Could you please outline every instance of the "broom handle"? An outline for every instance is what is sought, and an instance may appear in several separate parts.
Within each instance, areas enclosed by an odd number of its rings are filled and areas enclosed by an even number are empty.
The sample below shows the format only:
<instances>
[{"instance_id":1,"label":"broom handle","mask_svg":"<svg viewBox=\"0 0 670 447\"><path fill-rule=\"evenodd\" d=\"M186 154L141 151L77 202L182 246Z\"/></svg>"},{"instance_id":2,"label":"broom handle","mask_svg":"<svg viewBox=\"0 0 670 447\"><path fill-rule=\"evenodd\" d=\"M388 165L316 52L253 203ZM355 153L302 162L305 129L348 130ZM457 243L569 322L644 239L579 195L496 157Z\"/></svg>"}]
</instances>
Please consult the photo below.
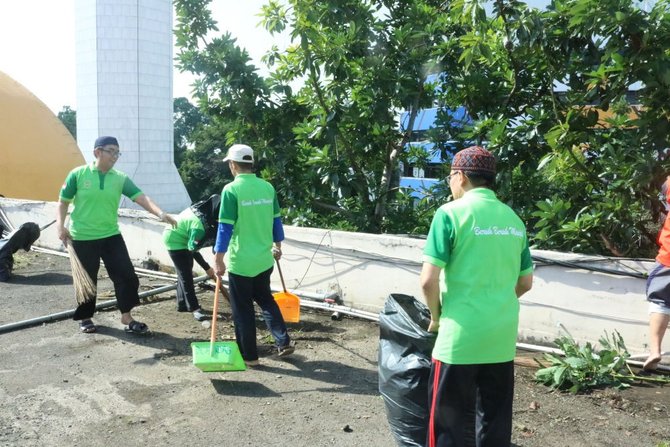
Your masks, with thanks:
<instances>
[{"instance_id":1,"label":"broom handle","mask_svg":"<svg viewBox=\"0 0 670 447\"><path fill-rule=\"evenodd\" d=\"M40 231L42 231L50 226L56 222L56 220L52 220L50 223L43 225L45 226L40 227Z\"/></svg>"},{"instance_id":2,"label":"broom handle","mask_svg":"<svg viewBox=\"0 0 670 447\"><path fill-rule=\"evenodd\" d=\"M217 274L216 283L215 294L213 306L213 310L211 330L210 343L210 351L213 351L214 343L216 339L216 329L218 313L218 301L220 285L220 278Z\"/></svg>"},{"instance_id":3,"label":"broom handle","mask_svg":"<svg viewBox=\"0 0 670 447\"><path fill-rule=\"evenodd\" d=\"M277 267L282 285L284 293L287 293L287 291L284 280L280 265L279 260L276 260Z\"/></svg>"}]
</instances>

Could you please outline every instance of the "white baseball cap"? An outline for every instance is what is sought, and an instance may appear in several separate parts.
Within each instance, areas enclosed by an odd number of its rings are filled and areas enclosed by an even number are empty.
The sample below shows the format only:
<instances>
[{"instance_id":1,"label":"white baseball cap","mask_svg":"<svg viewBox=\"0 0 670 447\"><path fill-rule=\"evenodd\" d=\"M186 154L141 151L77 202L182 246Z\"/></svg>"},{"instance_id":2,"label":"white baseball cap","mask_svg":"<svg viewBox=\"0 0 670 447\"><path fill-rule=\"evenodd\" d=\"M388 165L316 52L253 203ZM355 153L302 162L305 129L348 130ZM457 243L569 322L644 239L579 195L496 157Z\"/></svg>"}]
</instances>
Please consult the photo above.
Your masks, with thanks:
<instances>
[{"instance_id":1,"label":"white baseball cap","mask_svg":"<svg viewBox=\"0 0 670 447\"><path fill-rule=\"evenodd\" d=\"M244 163L253 163L254 159L253 149L250 146L242 144L235 144L229 148L226 156L222 161L232 161Z\"/></svg>"}]
</instances>

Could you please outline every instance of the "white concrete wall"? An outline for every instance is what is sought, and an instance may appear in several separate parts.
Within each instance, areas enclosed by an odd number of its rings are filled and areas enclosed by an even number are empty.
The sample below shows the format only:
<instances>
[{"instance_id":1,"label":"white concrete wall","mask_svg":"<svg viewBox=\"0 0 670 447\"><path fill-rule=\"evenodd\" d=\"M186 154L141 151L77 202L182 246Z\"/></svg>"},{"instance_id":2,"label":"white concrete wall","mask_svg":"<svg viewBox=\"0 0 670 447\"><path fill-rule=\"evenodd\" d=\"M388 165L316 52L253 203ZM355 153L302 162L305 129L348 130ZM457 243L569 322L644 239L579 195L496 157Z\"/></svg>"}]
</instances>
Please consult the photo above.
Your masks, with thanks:
<instances>
[{"instance_id":1,"label":"white concrete wall","mask_svg":"<svg viewBox=\"0 0 670 447\"><path fill-rule=\"evenodd\" d=\"M75 33L76 63L77 129L77 139L78 145L87 162L91 162L94 158L93 153L93 144L98 135L98 68L98 58L96 32L96 1L83 1L77 0L75 10L76 33Z\"/></svg>"},{"instance_id":2,"label":"white concrete wall","mask_svg":"<svg viewBox=\"0 0 670 447\"><path fill-rule=\"evenodd\" d=\"M283 245L284 255L281 262L287 288L310 292L338 291L346 305L363 310L377 312L381 310L388 295L392 293L402 293L421 298L418 279L421 266L423 240L392 236L352 233L309 228L285 227L286 239ZM520 341L548 344L567 330L580 344L588 340L599 348L598 340L606 332L620 331L631 353L645 352L647 343L647 305L645 299L645 279L537 263L533 290L521 298ZM150 257L167 265L172 265L160 237L165 226L143 211L125 210L121 212L121 229L132 257L137 263ZM29 220L44 226L55 217L56 204L52 202L28 202L0 198L0 206L16 226ZM533 255L557 261L568 261L623 271L649 272L653 261L625 261L599 257L587 257L578 255L532 250ZM44 231L37 244L45 248L62 249L53 226ZM281 287L276 270L272 278L274 287ZM211 260L211 249L201 251L207 260ZM670 350L668 338L664 350Z\"/></svg>"},{"instance_id":3,"label":"white concrete wall","mask_svg":"<svg viewBox=\"0 0 670 447\"><path fill-rule=\"evenodd\" d=\"M597 342L600 337L615 330L619 331L631 352L640 352L646 350L647 342L648 306L645 296L646 280L632 277L591 271L583 269L536 263L533 290L521 298L520 337L530 342L547 343L551 342L559 335L565 335L567 331L580 342L589 341L598 346ZM650 272L654 261L618 261L607 258L591 257L595 262L583 264L614 269L625 272ZM533 255L546 257L555 260L579 261L585 256L533 250Z\"/></svg>"},{"instance_id":4,"label":"white concrete wall","mask_svg":"<svg viewBox=\"0 0 670 447\"><path fill-rule=\"evenodd\" d=\"M192 203L174 165L173 155L172 44L172 2L161 0L76 0L77 56L77 118L78 144L88 161L92 160L93 143L99 135L111 135L118 138L122 154L115 167L129 175L141 189L167 211L177 212ZM121 207L137 208L131 201L124 198Z\"/></svg>"}]
</instances>

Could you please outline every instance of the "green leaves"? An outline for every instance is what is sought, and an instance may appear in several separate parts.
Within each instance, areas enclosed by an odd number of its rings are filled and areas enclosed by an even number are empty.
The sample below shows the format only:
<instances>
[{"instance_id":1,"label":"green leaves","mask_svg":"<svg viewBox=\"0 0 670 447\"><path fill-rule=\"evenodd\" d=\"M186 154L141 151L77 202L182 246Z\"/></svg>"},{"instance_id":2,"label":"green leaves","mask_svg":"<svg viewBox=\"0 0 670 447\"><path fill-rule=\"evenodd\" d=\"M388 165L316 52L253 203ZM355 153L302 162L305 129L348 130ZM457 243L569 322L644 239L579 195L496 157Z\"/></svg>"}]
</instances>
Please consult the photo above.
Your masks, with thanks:
<instances>
[{"instance_id":1,"label":"green leaves","mask_svg":"<svg viewBox=\"0 0 670 447\"><path fill-rule=\"evenodd\" d=\"M63 106L62 110L58 112L57 116L58 118L68 130L74 139L76 140L77 136L76 115L76 111L69 106Z\"/></svg>"},{"instance_id":2,"label":"green leaves","mask_svg":"<svg viewBox=\"0 0 670 447\"><path fill-rule=\"evenodd\" d=\"M261 17L263 18L261 22L262 24L271 34L280 33L285 29L287 22L286 10L277 0L270 0L267 4L262 7Z\"/></svg>"},{"instance_id":3,"label":"green leaves","mask_svg":"<svg viewBox=\"0 0 670 447\"><path fill-rule=\"evenodd\" d=\"M660 155L670 144L670 18L667 0L657 1L651 12L644 12L633 0L552 0L551 9L537 10L517 0L497 0L488 10L482 0L285 0L269 0L260 12L262 25L271 34L287 32L293 40L285 50L270 46L264 60L273 70L267 78L260 76L244 49L228 33L218 33L207 0L176 0L177 65L195 75L198 107L204 121L188 142L179 139L181 148L194 147L196 152L181 150L190 184L208 189L202 176L189 169L211 170L209 149L242 140L257 148L267 160L261 174L274 182L282 203L296 222L339 226L373 232L426 232L434 209L450 197L448 187L443 182L418 203L398 189L398 161L412 160L442 178L441 167L427 165L424 155L405 152L409 141L431 140L447 160L453 148L476 143L485 145L498 156L497 194L525 219L533 245L539 248L631 256L653 257L660 208L655 195L670 166L670 160ZM421 109L437 107L437 120L429 131L418 130L415 120L401 130L398 115L404 110L416 117ZM217 185L227 180L220 172L211 179ZM465 107L466 116L451 113ZM634 114L630 102L638 103Z\"/></svg>"},{"instance_id":4,"label":"green leaves","mask_svg":"<svg viewBox=\"0 0 670 447\"><path fill-rule=\"evenodd\" d=\"M184 50L193 50L197 48L199 40L205 38L210 31L218 31L216 22L212 17L208 6L212 0L173 0L176 13L176 25L175 29L176 45Z\"/></svg>"},{"instance_id":5,"label":"green leaves","mask_svg":"<svg viewBox=\"0 0 670 447\"><path fill-rule=\"evenodd\" d=\"M596 353L592 345L588 343L581 347L570 337L562 337L555 340L555 344L565 353L564 357L552 354L545 354L544 359L549 362L551 366L542 368L537 371L535 377L537 381L558 390L566 390L572 393L576 393L594 388L608 387L625 388L629 386L636 377L627 370L626 360L630 357L620 334L616 331L610 336L606 333L599 341L603 349Z\"/></svg>"}]
</instances>

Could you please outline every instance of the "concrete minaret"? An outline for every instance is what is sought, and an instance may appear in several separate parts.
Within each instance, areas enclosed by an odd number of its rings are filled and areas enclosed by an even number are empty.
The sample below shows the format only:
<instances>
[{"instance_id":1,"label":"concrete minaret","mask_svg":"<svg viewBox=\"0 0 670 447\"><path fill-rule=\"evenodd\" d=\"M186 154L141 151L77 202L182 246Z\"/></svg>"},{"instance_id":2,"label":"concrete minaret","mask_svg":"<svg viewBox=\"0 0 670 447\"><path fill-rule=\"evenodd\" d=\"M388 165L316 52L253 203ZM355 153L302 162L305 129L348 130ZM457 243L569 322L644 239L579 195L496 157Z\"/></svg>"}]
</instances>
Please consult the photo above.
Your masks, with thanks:
<instances>
[{"instance_id":1,"label":"concrete minaret","mask_svg":"<svg viewBox=\"0 0 670 447\"><path fill-rule=\"evenodd\" d=\"M166 211L178 212L190 205L191 201L174 165L173 154L173 107L172 84L173 62L172 2L168 0L76 0L77 135L78 144L87 161L92 161L93 142L99 135L112 135L118 138L122 154L115 167L129 175L137 185ZM130 207L133 203L126 198L121 206Z\"/></svg>"}]
</instances>

